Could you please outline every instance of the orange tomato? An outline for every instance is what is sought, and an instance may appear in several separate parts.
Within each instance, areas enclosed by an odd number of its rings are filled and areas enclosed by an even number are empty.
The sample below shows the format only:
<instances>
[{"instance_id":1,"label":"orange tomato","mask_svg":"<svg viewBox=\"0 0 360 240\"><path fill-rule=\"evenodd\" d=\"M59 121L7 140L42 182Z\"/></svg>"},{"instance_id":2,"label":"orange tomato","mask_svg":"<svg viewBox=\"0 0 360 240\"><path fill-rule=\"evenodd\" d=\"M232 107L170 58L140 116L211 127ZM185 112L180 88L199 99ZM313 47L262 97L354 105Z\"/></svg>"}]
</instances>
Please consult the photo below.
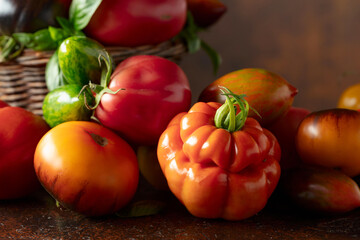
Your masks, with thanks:
<instances>
[{"instance_id":1,"label":"orange tomato","mask_svg":"<svg viewBox=\"0 0 360 240\"><path fill-rule=\"evenodd\" d=\"M337 107L339 108L343 108L356 110L360 109L360 83L358 84L356 84L349 87L342 93L338 101Z\"/></svg>"},{"instance_id":2,"label":"orange tomato","mask_svg":"<svg viewBox=\"0 0 360 240\"><path fill-rule=\"evenodd\" d=\"M135 193L137 188L139 176L138 164L135 153L131 147L121 138L106 128L98 124L90 122L73 121L61 124L50 130L40 141L36 149L34 161L34 165L36 173L40 181L47 191L58 201L64 206L88 216L96 216L110 214L117 211L124 206L131 200Z\"/></svg>"},{"instance_id":3,"label":"orange tomato","mask_svg":"<svg viewBox=\"0 0 360 240\"><path fill-rule=\"evenodd\" d=\"M360 174L360 153L359 149L360 145L360 112L353 110L337 108L339 109L330 109L311 113L303 119L298 128L295 139L296 148L301 160L307 164L316 165L338 169L349 176L353 177Z\"/></svg>"},{"instance_id":4,"label":"orange tomato","mask_svg":"<svg viewBox=\"0 0 360 240\"><path fill-rule=\"evenodd\" d=\"M228 73L214 81L202 91L199 97L199 101L206 102L217 102L224 103L226 99L221 93L219 86L223 86L228 88L236 94L246 94L245 98L251 107L257 111L261 117L252 110L250 110L249 117L255 118L263 126L267 126L275 122L276 120L285 115L292 105L294 98L299 91L282 77L274 73L264 69L252 68L246 68Z\"/></svg>"}]
</instances>

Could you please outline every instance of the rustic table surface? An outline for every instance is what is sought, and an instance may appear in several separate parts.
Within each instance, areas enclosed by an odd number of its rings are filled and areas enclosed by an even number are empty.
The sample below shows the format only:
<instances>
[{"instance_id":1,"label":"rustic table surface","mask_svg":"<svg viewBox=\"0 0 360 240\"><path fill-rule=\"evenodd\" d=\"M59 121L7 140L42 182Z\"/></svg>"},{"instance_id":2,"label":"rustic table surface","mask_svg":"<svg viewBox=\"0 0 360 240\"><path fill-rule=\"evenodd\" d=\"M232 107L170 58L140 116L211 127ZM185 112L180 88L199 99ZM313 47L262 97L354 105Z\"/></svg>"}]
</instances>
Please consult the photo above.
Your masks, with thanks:
<instances>
[{"instance_id":1,"label":"rustic table surface","mask_svg":"<svg viewBox=\"0 0 360 240\"><path fill-rule=\"evenodd\" d=\"M46 192L41 190L37 193L25 199L8 201L0 201L0 239L135 239L185 239L201 240L206 239L266 239L297 240L334 239L338 240L355 239L360 239L360 208L349 213L333 216L315 215L295 208L277 195L273 195L266 207L260 213L246 220L232 222L219 219L205 219L193 217L169 192L154 190L145 183L142 183L134 201L149 200L165 203L164 208L158 214L140 217L121 217L114 215L98 218L92 218L83 216L65 208L56 206L55 202Z\"/></svg>"}]
</instances>

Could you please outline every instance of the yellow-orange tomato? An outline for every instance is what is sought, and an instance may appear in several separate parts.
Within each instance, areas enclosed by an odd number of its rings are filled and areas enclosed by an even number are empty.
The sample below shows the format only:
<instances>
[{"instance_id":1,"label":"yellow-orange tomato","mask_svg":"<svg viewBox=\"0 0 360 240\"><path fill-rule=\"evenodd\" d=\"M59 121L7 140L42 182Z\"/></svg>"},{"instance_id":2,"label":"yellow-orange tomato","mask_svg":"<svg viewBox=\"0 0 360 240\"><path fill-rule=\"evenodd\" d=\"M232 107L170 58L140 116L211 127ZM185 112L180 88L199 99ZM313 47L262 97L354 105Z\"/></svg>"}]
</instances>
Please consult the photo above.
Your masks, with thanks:
<instances>
[{"instance_id":1,"label":"yellow-orange tomato","mask_svg":"<svg viewBox=\"0 0 360 240\"><path fill-rule=\"evenodd\" d=\"M331 109L310 113L300 124L295 139L297 151L302 161L308 164L318 165L326 167L335 168L340 170L349 176L353 177L360 174L360 112L353 110L337 108L339 109Z\"/></svg>"},{"instance_id":2,"label":"yellow-orange tomato","mask_svg":"<svg viewBox=\"0 0 360 240\"><path fill-rule=\"evenodd\" d=\"M96 216L110 214L118 210L128 203L132 198L136 191L138 182L139 174L137 161L135 153L131 147L121 138L106 128L98 124L90 122L74 121L61 124L50 130L40 141L36 149L34 160L34 165L37 176L44 187L50 194L64 206L88 216Z\"/></svg>"},{"instance_id":3,"label":"yellow-orange tomato","mask_svg":"<svg viewBox=\"0 0 360 240\"><path fill-rule=\"evenodd\" d=\"M337 107L342 108L357 110L359 110L360 108L360 83L358 84L356 84L349 87L342 93L338 101Z\"/></svg>"}]
</instances>

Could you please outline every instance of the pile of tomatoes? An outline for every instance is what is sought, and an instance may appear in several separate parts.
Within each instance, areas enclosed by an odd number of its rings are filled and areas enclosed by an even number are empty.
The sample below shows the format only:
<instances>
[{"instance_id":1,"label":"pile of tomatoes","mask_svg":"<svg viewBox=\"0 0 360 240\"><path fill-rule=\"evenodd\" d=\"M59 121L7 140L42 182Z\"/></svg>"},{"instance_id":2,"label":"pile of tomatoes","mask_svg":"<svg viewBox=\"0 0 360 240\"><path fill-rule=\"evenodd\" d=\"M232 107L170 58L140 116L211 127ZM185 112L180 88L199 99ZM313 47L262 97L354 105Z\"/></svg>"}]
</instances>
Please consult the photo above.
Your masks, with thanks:
<instances>
[{"instance_id":1,"label":"pile of tomatoes","mask_svg":"<svg viewBox=\"0 0 360 240\"><path fill-rule=\"evenodd\" d=\"M43 118L21 108L9 106L0 100L0 199L11 199L23 197L42 187L63 206L88 216L97 216L115 213L127 205L133 198L138 188L140 173L156 188L171 191L194 216L209 218L222 218L230 220L241 220L252 216L263 209L274 191L281 192L282 197L291 199L295 204L314 211L338 213L350 211L360 206L360 190L353 178L360 175L360 156L357 152L360 133L360 112L340 104L345 97L340 98L339 106L343 107L314 112L291 106L298 90L279 75L263 69L251 68L238 70L224 75L205 88L195 104L191 106L191 91L187 76L176 63L158 56L144 55L129 57L116 66L103 46L110 44L129 46L158 43L177 35L185 24L186 10L191 10L198 25L205 27L211 25L220 17L224 6L217 1L196 1L186 0L163 1L166 16L160 11L151 11L151 0L131 1L118 1L116 6L110 5L111 1L103 1L84 31L88 36L71 36L62 41L50 62L56 67L47 69L48 93L43 102ZM112 19L111 11L117 11L116 17L121 19L122 25L115 24L120 19ZM212 18L203 16L217 8ZM137 13L136 9L147 9Z\"/></svg>"}]
</instances>

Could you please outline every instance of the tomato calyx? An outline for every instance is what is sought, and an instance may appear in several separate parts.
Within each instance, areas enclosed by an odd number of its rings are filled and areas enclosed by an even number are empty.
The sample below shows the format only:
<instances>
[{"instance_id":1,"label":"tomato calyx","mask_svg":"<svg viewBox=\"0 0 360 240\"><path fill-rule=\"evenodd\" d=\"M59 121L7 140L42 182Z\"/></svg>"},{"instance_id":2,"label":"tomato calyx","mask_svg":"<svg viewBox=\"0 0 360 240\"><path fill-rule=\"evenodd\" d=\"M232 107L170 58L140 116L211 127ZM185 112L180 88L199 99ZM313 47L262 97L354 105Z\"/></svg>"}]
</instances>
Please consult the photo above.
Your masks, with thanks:
<instances>
[{"instance_id":1,"label":"tomato calyx","mask_svg":"<svg viewBox=\"0 0 360 240\"><path fill-rule=\"evenodd\" d=\"M115 91L112 90L108 88L108 87L113 70L113 66L112 61L110 56L107 51L102 51L99 55L98 60L101 67L102 65L102 69L100 85L99 84L95 84L90 81L88 85L83 86L83 87L79 94L84 94L84 103L87 109L91 110L95 110L98 106L100 102L101 98L105 93L114 94L118 93L121 90L126 90L123 88L121 88ZM94 106L90 106L86 98L84 90L86 89L89 88L93 94L94 92L95 94L95 102Z\"/></svg>"},{"instance_id":2,"label":"tomato calyx","mask_svg":"<svg viewBox=\"0 0 360 240\"><path fill-rule=\"evenodd\" d=\"M245 124L245 123L249 113L250 107L248 103L245 99L246 95L244 94L237 95L227 88L223 86L219 86L220 92L221 90L221 95L225 95L226 99L225 103L217 110L214 119L215 125L217 128L221 128L225 129L230 132L240 131ZM257 115L259 115L255 110L251 108ZM239 112L238 110L239 107Z\"/></svg>"}]
</instances>

